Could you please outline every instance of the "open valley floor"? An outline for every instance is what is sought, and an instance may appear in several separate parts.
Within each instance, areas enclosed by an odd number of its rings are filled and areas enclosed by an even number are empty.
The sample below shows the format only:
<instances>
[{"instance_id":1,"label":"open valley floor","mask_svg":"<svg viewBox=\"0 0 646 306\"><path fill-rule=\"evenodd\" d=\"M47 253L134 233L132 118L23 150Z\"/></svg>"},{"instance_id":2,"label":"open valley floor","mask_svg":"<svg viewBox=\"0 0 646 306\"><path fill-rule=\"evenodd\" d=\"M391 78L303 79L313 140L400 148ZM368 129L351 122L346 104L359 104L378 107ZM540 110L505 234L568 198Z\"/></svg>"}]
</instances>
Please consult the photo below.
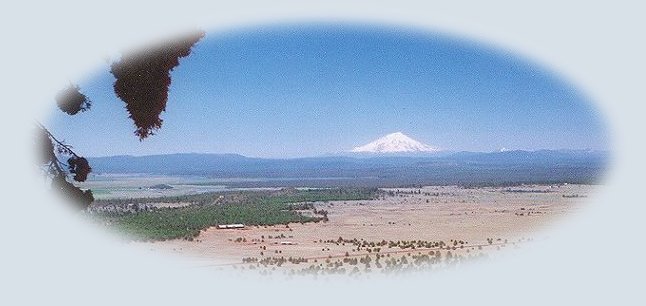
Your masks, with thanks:
<instances>
[{"instance_id":1,"label":"open valley floor","mask_svg":"<svg viewBox=\"0 0 646 306\"><path fill-rule=\"evenodd\" d=\"M383 188L374 199L311 202L317 211L326 211L327 221L315 222L297 222L274 225L245 225L240 228L220 228L212 226L202 230L192 239L174 239L132 243L155 252L168 252L185 256L199 266L257 270L263 272L276 270L291 273L355 273L369 271L391 272L426 269L456 263L474 257L487 256L502 249L513 247L536 237L545 229L565 215L574 213L581 208L580 202L592 193L594 186L586 185L560 184L556 185L525 185L510 187L488 187L468 188L456 186L430 186L419 188Z\"/></svg>"}]
</instances>

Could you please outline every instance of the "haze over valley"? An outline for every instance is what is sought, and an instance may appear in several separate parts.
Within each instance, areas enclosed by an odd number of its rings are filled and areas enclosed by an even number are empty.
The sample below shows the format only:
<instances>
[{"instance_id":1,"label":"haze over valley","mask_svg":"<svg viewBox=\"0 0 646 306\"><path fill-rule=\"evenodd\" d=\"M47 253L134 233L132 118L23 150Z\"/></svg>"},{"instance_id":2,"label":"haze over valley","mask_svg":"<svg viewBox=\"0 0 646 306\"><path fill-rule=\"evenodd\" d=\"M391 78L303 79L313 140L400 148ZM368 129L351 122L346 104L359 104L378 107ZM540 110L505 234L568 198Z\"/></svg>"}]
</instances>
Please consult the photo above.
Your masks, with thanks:
<instances>
[{"instance_id":1,"label":"haze over valley","mask_svg":"<svg viewBox=\"0 0 646 306\"><path fill-rule=\"evenodd\" d=\"M200 154L194 153L139 156L119 156L90 158L94 173L99 175L112 174L189 175L216 178L237 178L229 183L235 186L293 186L306 185L312 187L339 186L383 186L432 185L496 185L508 183L597 183L608 159L608 153L604 151L578 150L557 150L481 152L461 152L441 151L398 132L387 135L372 142L337 155L283 159L255 158L234 154ZM298 182L304 178L307 182Z\"/></svg>"}]
</instances>

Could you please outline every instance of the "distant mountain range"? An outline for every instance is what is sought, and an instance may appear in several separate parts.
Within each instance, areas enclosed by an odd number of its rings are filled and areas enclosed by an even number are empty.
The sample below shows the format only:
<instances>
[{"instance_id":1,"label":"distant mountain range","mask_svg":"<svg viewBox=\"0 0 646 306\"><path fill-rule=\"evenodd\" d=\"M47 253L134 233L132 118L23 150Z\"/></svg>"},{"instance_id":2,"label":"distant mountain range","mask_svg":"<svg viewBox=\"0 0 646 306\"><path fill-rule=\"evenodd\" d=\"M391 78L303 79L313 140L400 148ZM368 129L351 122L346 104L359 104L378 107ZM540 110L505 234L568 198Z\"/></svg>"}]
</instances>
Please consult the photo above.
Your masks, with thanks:
<instances>
[{"instance_id":1,"label":"distant mountain range","mask_svg":"<svg viewBox=\"0 0 646 306\"><path fill-rule=\"evenodd\" d=\"M431 153L427 152L395 154L381 154L349 153L344 156L335 156L283 159L252 158L234 154L199 154L193 153L143 156L120 156L88 158L95 174L196 175L217 178L263 178L255 181L254 186L285 185L295 185L304 184L298 180L307 180L307 185L376 185L380 186L434 184L461 184L554 183L564 182L577 183L591 183L599 181L607 164L609 153L604 151L572 150L541 150L537 151L508 151L487 153L473 152L453 152Z\"/></svg>"}]
</instances>

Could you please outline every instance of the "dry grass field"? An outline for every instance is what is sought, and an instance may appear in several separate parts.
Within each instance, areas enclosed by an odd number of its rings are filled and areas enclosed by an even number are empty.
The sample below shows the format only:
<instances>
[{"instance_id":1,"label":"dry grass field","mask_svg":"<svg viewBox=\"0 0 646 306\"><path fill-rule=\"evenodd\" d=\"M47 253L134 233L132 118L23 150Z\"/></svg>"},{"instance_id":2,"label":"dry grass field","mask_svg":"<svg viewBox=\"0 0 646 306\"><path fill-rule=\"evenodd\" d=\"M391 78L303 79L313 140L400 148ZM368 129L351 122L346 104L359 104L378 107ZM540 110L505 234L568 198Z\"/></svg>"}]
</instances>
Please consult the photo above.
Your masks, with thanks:
<instances>
[{"instance_id":1,"label":"dry grass field","mask_svg":"<svg viewBox=\"0 0 646 306\"><path fill-rule=\"evenodd\" d=\"M396 271L449 264L473 257L482 256L539 236L541 231L563 216L576 212L584 198L590 195L595 186L587 185L526 185L513 187L464 188L455 186L432 186L420 188L406 188L384 189L385 193L377 200L316 202L315 207L328 211L329 221L325 222L268 226L248 226L242 229L219 229L212 227L201 232L194 242L180 239L152 242L132 242L155 252L170 252L180 254L194 261L196 266L218 266L265 271L273 270L308 273L350 273L362 271Z\"/></svg>"}]
</instances>

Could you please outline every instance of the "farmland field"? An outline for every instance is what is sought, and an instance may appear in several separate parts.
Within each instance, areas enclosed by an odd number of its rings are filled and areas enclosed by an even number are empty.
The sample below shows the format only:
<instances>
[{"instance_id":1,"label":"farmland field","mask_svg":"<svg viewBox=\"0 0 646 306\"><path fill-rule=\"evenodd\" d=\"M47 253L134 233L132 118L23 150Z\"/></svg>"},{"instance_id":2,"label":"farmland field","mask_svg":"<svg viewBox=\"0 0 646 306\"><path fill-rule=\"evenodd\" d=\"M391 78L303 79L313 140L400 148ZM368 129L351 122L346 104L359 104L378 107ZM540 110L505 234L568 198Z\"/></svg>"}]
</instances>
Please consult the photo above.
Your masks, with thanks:
<instances>
[{"instance_id":1,"label":"farmland field","mask_svg":"<svg viewBox=\"0 0 646 306\"><path fill-rule=\"evenodd\" d=\"M191 240L203 230L219 224L242 223L249 225L268 225L328 221L325 211L317 211L311 202L342 200L366 200L375 198L379 193L377 189L340 189L336 188L326 189L302 190L290 188L276 191L251 191L213 192L201 194L161 197L115 199L99 200L94 203L91 212L95 219L128 235L135 240L161 240L183 238ZM157 206L148 206L151 202Z\"/></svg>"},{"instance_id":2,"label":"farmland field","mask_svg":"<svg viewBox=\"0 0 646 306\"><path fill-rule=\"evenodd\" d=\"M151 211L141 211L134 213L96 213L92 217L109 227L130 234L134 244L156 252L182 254L197 266L206 267L252 269L262 272L278 270L288 273L355 273L369 271L388 272L431 268L460 262L471 258L491 255L541 236L540 231L563 216L577 212L581 199L591 196L594 186L586 185L561 184L557 185L524 185L505 187L430 186L415 188L342 188L310 189L280 188L276 190L254 190L215 192L193 195L152 198L100 200L93 204L98 208L113 205L137 205L184 203L182 207L160 206ZM242 223L246 226L241 229L217 229L216 224Z\"/></svg>"}]
</instances>

